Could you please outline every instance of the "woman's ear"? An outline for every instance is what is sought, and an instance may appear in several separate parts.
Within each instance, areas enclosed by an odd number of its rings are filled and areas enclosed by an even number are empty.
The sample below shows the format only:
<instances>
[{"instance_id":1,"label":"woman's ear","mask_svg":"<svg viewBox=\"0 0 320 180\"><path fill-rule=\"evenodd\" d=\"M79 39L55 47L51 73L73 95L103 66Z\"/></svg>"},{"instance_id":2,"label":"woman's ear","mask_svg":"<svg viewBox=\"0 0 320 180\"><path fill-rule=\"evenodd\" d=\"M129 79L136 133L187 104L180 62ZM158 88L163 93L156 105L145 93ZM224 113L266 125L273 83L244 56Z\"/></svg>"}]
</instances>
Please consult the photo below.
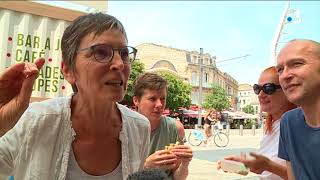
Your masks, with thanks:
<instances>
[{"instance_id":1,"label":"woman's ear","mask_svg":"<svg viewBox=\"0 0 320 180\"><path fill-rule=\"evenodd\" d=\"M64 64L64 62L62 62L61 65L61 69L65 79L72 85L73 84L75 84L75 76L74 71Z\"/></svg>"},{"instance_id":2,"label":"woman's ear","mask_svg":"<svg viewBox=\"0 0 320 180\"><path fill-rule=\"evenodd\" d=\"M139 105L139 100L137 96L134 96L133 98L133 102L136 107L140 106Z\"/></svg>"}]
</instances>

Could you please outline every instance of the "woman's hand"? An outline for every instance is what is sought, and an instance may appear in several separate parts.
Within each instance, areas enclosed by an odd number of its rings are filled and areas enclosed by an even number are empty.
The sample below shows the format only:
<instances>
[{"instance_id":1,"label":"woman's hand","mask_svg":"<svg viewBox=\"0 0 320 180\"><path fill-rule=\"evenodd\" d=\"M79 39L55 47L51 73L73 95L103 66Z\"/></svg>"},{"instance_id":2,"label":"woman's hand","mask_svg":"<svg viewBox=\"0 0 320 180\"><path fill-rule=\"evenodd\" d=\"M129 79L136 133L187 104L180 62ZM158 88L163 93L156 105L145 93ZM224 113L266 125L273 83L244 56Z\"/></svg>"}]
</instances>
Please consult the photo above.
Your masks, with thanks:
<instances>
[{"instance_id":1,"label":"woman's hand","mask_svg":"<svg viewBox=\"0 0 320 180\"><path fill-rule=\"evenodd\" d=\"M146 160L146 161L144 165L145 168L153 168L170 169L174 169L176 166L177 160L177 156L169 151L170 150L159 150L149 156Z\"/></svg>"},{"instance_id":2,"label":"woman's hand","mask_svg":"<svg viewBox=\"0 0 320 180\"><path fill-rule=\"evenodd\" d=\"M35 81L38 76L40 70L45 62L43 58L40 58L33 63L21 63L15 64L10 67L3 72L0 77L0 137L4 134L14 126L20 117L29 105L30 98L32 93L32 88Z\"/></svg>"},{"instance_id":3,"label":"woman's hand","mask_svg":"<svg viewBox=\"0 0 320 180\"><path fill-rule=\"evenodd\" d=\"M236 162L241 162L241 160L246 158L246 155L242 153L240 154L242 155L238 156L232 155L224 157L224 159L229 160L238 161ZM218 161L217 164L217 170L220 170L221 168L221 161Z\"/></svg>"},{"instance_id":4,"label":"woman's hand","mask_svg":"<svg viewBox=\"0 0 320 180\"><path fill-rule=\"evenodd\" d=\"M187 178L189 170L188 169L189 164L193 157L193 155L192 151L190 147L185 145L176 145L171 149L171 153L175 154L178 158L177 170L176 168L173 174L173 179L185 180Z\"/></svg>"},{"instance_id":5,"label":"woman's hand","mask_svg":"<svg viewBox=\"0 0 320 180\"><path fill-rule=\"evenodd\" d=\"M246 166L250 168L250 171L256 173L256 174L260 174L264 171L267 170L270 165L271 161L270 159L265 156L258 154L254 153L250 153L250 156L254 157L254 159L245 159L241 160Z\"/></svg>"},{"instance_id":6,"label":"woman's hand","mask_svg":"<svg viewBox=\"0 0 320 180\"><path fill-rule=\"evenodd\" d=\"M171 150L171 154L172 153L177 156L180 161L181 159L181 163L188 163L192 160L193 156L193 154L192 150L189 146L183 145L178 145L174 146Z\"/></svg>"},{"instance_id":7,"label":"woman's hand","mask_svg":"<svg viewBox=\"0 0 320 180\"><path fill-rule=\"evenodd\" d=\"M245 154L241 153L241 155L239 156L228 156L223 159L236 161L238 162L242 162L245 166L249 168L251 172L253 172L257 174L261 174L263 171L267 170L270 165L271 161L270 159L262 155L261 155L254 153L251 152L250 155L255 158L253 159L248 159ZM218 164L217 169L221 169L221 165L219 161Z\"/></svg>"}]
</instances>

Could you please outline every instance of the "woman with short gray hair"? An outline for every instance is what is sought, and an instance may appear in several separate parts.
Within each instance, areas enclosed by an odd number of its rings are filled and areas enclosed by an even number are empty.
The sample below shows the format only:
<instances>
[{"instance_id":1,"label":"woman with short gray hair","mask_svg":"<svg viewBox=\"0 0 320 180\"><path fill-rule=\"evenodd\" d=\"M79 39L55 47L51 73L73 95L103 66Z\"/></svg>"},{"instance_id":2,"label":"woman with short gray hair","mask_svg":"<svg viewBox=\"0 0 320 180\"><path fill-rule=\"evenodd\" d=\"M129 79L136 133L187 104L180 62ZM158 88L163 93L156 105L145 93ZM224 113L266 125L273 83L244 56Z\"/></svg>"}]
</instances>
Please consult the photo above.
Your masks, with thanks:
<instances>
[{"instance_id":1,"label":"woman with short gray hair","mask_svg":"<svg viewBox=\"0 0 320 180\"><path fill-rule=\"evenodd\" d=\"M142 169L149 150L150 126L149 121L143 116L117 103L122 100L125 94L132 63L137 53L136 49L127 45L127 38L124 28L119 20L112 16L100 13L85 15L77 18L67 27L63 35L61 47L63 60L62 65L62 71L66 80L72 85L74 92L71 96L51 99L42 102L32 103L13 128L0 138L0 180L12 174L17 179L43 180L56 179L62 180L103 179L126 179L128 175Z\"/></svg>"}]
</instances>

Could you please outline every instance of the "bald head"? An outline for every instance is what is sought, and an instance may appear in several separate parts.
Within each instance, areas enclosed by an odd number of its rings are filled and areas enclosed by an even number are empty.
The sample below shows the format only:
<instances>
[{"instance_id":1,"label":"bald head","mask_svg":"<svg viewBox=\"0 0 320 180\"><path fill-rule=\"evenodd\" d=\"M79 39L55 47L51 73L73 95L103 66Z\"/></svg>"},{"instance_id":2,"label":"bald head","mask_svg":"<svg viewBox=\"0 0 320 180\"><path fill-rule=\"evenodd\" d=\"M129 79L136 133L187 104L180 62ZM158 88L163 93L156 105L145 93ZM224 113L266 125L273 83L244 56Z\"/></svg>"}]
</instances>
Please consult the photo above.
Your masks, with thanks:
<instances>
[{"instance_id":1,"label":"bald head","mask_svg":"<svg viewBox=\"0 0 320 180\"><path fill-rule=\"evenodd\" d=\"M290 40L288 43L288 44L292 42L306 42L314 44L320 46L320 43L316 41L308 39L292 39L294 40Z\"/></svg>"},{"instance_id":2,"label":"bald head","mask_svg":"<svg viewBox=\"0 0 320 180\"><path fill-rule=\"evenodd\" d=\"M301 39L297 39L289 42L287 44L280 52L277 59L277 64L276 68L279 76L279 81L286 96L291 102L300 106L303 106L314 103L314 101L318 101L318 95L320 101L320 95L318 92L320 88L320 43L312 40Z\"/></svg>"},{"instance_id":3,"label":"bald head","mask_svg":"<svg viewBox=\"0 0 320 180\"><path fill-rule=\"evenodd\" d=\"M296 39L289 41L283 48L280 52L278 58L279 59L284 53L288 53L288 51L302 52L305 54L311 55L316 57L316 58L320 60L320 43L312 40L306 39Z\"/></svg>"}]
</instances>

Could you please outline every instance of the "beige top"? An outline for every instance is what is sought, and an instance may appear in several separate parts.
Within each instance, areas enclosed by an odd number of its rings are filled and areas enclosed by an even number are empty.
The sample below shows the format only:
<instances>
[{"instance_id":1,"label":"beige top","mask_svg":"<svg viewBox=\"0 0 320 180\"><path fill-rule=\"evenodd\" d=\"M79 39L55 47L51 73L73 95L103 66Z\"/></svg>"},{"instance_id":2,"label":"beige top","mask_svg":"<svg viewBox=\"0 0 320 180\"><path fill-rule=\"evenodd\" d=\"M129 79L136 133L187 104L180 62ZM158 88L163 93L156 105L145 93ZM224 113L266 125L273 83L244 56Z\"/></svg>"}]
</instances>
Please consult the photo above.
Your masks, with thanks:
<instances>
[{"instance_id":1,"label":"beige top","mask_svg":"<svg viewBox=\"0 0 320 180\"><path fill-rule=\"evenodd\" d=\"M32 103L20 119L13 129L12 129L0 138L0 179L5 179L10 175L14 175L15 179L24 180L65 180L69 161L71 146L75 134L71 127L71 96L56 98L40 102ZM124 180L126 179L128 175L142 169L149 150L150 134L150 124L147 118L140 114L129 109L122 105L116 104L121 113L122 121L122 130L119 135L121 143L122 166L121 171Z\"/></svg>"}]
</instances>

